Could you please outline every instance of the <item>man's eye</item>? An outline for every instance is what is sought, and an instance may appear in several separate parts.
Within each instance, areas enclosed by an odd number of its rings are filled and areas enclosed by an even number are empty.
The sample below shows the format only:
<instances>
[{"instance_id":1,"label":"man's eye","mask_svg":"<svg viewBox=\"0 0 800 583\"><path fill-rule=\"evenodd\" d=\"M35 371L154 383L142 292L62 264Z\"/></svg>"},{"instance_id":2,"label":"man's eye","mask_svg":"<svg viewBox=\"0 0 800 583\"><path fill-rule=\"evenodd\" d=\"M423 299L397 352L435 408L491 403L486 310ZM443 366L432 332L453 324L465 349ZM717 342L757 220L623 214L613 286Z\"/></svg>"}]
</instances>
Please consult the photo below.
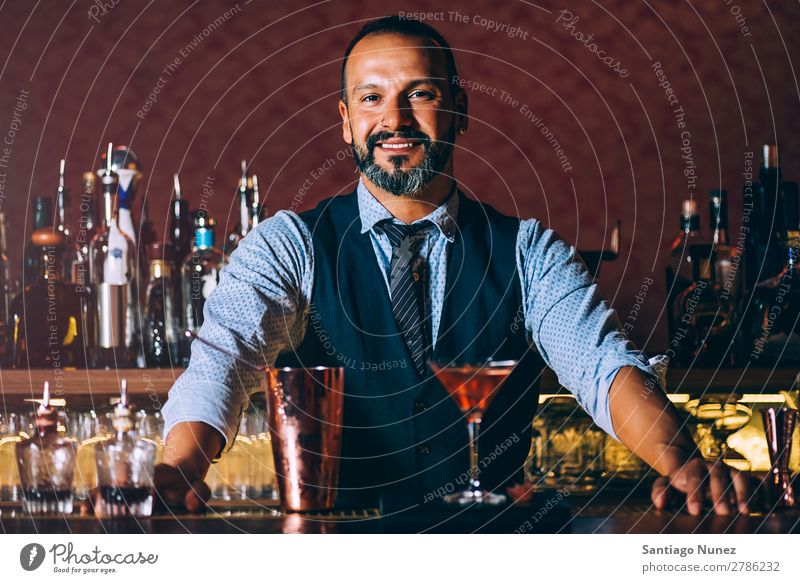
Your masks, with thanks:
<instances>
[{"instance_id":1,"label":"man's eye","mask_svg":"<svg viewBox=\"0 0 800 583\"><path fill-rule=\"evenodd\" d=\"M428 99L433 98L433 94L431 92L420 90L416 91L415 91L409 96L412 97L417 97L425 99Z\"/></svg>"},{"instance_id":2,"label":"man's eye","mask_svg":"<svg viewBox=\"0 0 800 583\"><path fill-rule=\"evenodd\" d=\"M360 100L363 102L373 102L378 100L380 96L374 95L366 95Z\"/></svg>"}]
</instances>

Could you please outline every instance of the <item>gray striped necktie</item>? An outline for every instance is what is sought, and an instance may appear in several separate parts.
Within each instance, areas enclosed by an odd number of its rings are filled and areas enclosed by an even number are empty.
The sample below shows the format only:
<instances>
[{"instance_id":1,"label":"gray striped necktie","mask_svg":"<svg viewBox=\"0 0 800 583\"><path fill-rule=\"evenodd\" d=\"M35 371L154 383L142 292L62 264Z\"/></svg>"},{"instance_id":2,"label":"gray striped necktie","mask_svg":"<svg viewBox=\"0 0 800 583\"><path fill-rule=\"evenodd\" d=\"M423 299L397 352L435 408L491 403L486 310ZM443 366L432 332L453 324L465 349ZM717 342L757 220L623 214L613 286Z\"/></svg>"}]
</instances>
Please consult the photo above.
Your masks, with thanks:
<instances>
[{"instance_id":1,"label":"gray striped necktie","mask_svg":"<svg viewBox=\"0 0 800 583\"><path fill-rule=\"evenodd\" d=\"M427 346L422 307L423 303L421 291L423 278L420 273L414 271L414 265L420 241L414 234L431 223L427 221L413 225L400 225L388 220L380 224L392 244L392 255L390 277L391 301L394 318L420 375L424 376L427 368Z\"/></svg>"}]
</instances>

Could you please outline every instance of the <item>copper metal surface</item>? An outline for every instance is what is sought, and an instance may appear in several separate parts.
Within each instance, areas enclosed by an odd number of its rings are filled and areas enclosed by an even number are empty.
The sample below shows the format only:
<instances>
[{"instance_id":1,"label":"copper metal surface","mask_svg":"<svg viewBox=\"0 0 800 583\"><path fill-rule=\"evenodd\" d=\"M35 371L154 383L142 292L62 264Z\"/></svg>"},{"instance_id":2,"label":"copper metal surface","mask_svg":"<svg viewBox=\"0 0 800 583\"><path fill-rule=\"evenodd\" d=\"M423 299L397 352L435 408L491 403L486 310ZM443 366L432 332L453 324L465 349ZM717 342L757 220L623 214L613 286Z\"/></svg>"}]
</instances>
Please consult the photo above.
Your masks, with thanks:
<instances>
[{"instance_id":1,"label":"copper metal surface","mask_svg":"<svg viewBox=\"0 0 800 583\"><path fill-rule=\"evenodd\" d=\"M332 509L336 499L342 431L342 413L344 368L320 368L302 369L280 368L267 371L267 386L268 420L282 508L287 511L300 511Z\"/></svg>"},{"instance_id":2,"label":"copper metal surface","mask_svg":"<svg viewBox=\"0 0 800 583\"><path fill-rule=\"evenodd\" d=\"M772 494L772 504L778 508L794 508L798 506L797 494L794 489L789 468L793 432L797 422L798 410L785 408L781 409L767 408L762 411L763 420L770 460L772 465L770 472L770 482Z\"/></svg>"}]
</instances>

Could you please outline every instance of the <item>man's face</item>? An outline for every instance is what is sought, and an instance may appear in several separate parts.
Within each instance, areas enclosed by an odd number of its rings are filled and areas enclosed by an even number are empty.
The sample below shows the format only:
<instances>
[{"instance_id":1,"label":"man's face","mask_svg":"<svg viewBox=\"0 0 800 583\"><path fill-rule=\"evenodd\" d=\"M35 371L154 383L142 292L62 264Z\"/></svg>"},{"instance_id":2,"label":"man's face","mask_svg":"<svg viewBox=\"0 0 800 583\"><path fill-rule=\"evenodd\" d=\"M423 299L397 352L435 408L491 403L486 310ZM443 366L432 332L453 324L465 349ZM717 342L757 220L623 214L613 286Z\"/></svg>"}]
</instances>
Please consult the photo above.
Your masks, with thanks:
<instances>
[{"instance_id":1,"label":"man's face","mask_svg":"<svg viewBox=\"0 0 800 583\"><path fill-rule=\"evenodd\" d=\"M411 196L445 170L451 158L456 128L456 112L466 114L466 97L462 91L453 99L450 92L445 57L441 50L424 48L433 41L392 34L376 34L362 39L351 52L346 69L348 103L340 102L344 140L352 146L357 167L376 187L399 196ZM465 117L458 122L465 124Z\"/></svg>"}]
</instances>

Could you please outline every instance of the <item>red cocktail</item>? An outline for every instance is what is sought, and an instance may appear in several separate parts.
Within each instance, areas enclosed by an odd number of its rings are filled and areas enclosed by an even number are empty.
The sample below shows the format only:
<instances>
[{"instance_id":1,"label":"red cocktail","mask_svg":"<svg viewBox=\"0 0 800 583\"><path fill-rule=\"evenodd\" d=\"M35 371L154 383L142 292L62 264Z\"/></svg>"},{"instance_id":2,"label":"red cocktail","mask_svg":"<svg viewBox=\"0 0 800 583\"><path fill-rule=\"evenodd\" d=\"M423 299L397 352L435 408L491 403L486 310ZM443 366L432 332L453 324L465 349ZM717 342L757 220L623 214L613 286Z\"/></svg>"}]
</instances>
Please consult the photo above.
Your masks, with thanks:
<instances>
[{"instance_id":1,"label":"red cocktail","mask_svg":"<svg viewBox=\"0 0 800 583\"><path fill-rule=\"evenodd\" d=\"M429 364L436 377L449 393L466 417L470 442L470 489L446 497L445 501L462 505L475 503L486 504L498 504L505 501L505 496L492 493L481 489L478 477L478 442L480 423L485 412L499 388L518 363L514 361L488 361L480 364L470 363L449 363L430 361Z\"/></svg>"}]
</instances>

